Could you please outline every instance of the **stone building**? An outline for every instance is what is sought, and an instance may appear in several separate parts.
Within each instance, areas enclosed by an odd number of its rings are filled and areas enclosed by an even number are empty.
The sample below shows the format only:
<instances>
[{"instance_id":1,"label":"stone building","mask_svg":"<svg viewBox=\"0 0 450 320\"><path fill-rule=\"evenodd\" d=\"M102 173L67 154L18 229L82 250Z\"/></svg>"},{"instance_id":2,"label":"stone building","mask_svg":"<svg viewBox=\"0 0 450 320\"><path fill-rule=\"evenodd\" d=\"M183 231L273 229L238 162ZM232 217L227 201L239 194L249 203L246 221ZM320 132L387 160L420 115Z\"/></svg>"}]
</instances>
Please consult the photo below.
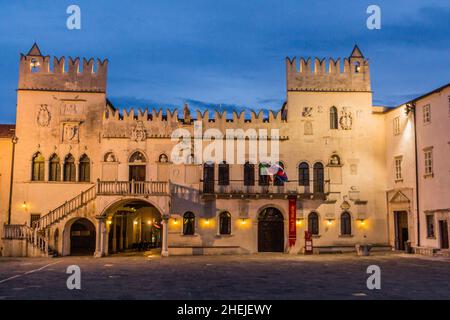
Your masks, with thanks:
<instances>
[{"instance_id":1,"label":"stone building","mask_svg":"<svg viewBox=\"0 0 450 320\"><path fill-rule=\"evenodd\" d=\"M192 113L187 105L181 113L176 110L117 110L106 97L108 60L53 58L53 63L34 45L27 55L21 55L14 143L11 138L0 147L6 161L0 161L2 199L11 197L11 202L0 202L4 255L57 255L91 254L99 256L130 250L160 249L162 255L248 253L272 251L297 254L305 251L305 231L312 239L314 252L353 250L356 244L371 244L380 248L389 248L399 241L391 223L394 205L414 197L413 178L405 176L405 188L392 184L391 157L399 155L410 157L410 144L398 141L389 135L391 117L402 112L400 107L392 111L372 105L369 63L356 45L348 58L341 60L286 59L287 94L285 103L279 111L266 113ZM266 174L266 163L256 157L252 144L266 139L273 153L272 141L278 141L279 161L277 165L287 176L287 181ZM181 142L172 135L177 130L189 136L186 147L209 149L213 145L227 154L226 160L216 161L196 153L189 153L180 164L173 158L173 150ZM428 206L423 210L439 210L450 207L444 196L438 207ZM225 143L229 130L234 130L232 149ZM442 182L448 187L448 169L443 165ZM4 183L11 172L6 163L14 167L12 184ZM245 162L235 162L239 152L245 154ZM223 133L220 138L208 136L208 132ZM401 151L391 151L395 143ZM416 228L411 218L409 228Z\"/></svg>"}]
</instances>

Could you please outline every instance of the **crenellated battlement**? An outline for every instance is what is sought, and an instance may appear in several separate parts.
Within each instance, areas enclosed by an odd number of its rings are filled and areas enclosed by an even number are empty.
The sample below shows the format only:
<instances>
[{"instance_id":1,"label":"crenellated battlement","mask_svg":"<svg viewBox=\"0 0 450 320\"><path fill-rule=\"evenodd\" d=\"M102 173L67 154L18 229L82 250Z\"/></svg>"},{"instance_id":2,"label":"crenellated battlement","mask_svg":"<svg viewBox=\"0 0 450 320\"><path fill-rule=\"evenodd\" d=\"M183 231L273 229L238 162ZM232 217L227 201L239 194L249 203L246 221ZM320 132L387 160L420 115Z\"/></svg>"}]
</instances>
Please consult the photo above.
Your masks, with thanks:
<instances>
[{"instance_id":1,"label":"crenellated battlement","mask_svg":"<svg viewBox=\"0 0 450 320\"><path fill-rule=\"evenodd\" d=\"M224 131L228 129L281 129L285 121L282 118L282 111L277 112L269 111L266 116L263 111L256 112L251 110L250 117L246 117L244 111L240 112L233 111L231 117L228 117L226 111L221 112L217 111L211 112L207 110L203 112L196 110L196 117L191 117L189 109L186 105L184 109L184 115L180 113L178 109L173 110L151 109L137 109L109 110L104 112L103 117L103 138L130 138L134 129L139 125L146 133L146 137L156 137L158 138L169 137L176 128L184 128L192 132L194 128L194 121L201 121L203 130L214 128Z\"/></svg>"},{"instance_id":2,"label":"crenellated battlement","mask_svg":"<svg viewBox=\"0 0 450 320\"><path fill-rule=\"evenodd\" d=\"M66 60L66 57L53 57L53 66L51 66L51 57L42 55L38 46L35 43L27 55L21 54L20 61L18 90L40 90L63 91L99 92L103 93L106 92L106 87L108 60L81 59L78 57L74 58L70 57Z\"/></svg>"},{"instance_id":3,"label":"crenellated battlement","mask_svg":"<svg viewBox=\"0 0 450 320\"><path fill-rule=\"evenodd\" d=\"M291 59L286 57L286 67L287 91L371 91L369 62L364 57L356 45L348 58L344 58L341 65L341 59L300 58L298 61L295 57Z\"/></svg>"}]
</instances>

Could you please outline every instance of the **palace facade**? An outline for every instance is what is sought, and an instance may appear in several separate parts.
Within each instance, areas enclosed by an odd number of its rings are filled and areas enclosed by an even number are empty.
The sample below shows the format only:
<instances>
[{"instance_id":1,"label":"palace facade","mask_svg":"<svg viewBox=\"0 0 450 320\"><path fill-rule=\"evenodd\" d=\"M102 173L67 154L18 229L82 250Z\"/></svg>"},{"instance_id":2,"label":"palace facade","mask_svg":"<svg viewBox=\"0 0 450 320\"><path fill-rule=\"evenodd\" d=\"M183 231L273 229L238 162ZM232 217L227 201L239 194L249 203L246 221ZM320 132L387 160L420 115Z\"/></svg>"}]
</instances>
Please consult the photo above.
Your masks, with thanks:
<instances>
[{"instance_id":1,"label":"palace facade","mask_svg":"<svg viewBox=\"0 0 450 320\"><path fill-rule=\"evenodd\" d=\"M193 113L187 105L183 110L119 110L106 98L108 60L52 58L43 55L36 43L27 54L20 57L16 125L0 127L0 211L2 254L8 256L33 256L91 254L98 257L124 251L161 250L162 256L182 254L219 254L269 252L303 253L310 250L305 245L305 236L312 239L313 253L353 251L356 244L371 244L374 248L404 250L409 241L416 251L433 253L448 248L448 226L450 211L449 154L450 86L445 86L396 108L373 107L369 63L356 45L348 58L334 60L286 59L286 102L279 111L246 114L213 112ZM243 141L245 156L252 160L251 142L261 139L251 134L252 130L267 130L269 143L275 138L270 131L278 128L280 165L287 174L288 181L280 181L263 174L264 163L251 161L239 164L222 162L199 162L194 153L182 165L172 162L172 149L180 142L170 137L174 131L181 128L192 135L192 144L200 143L204 148L213 142L195 136L195 126L200 123L202 132L213 128L225 133L227 129L242 129L243 135L234 137L236 143ZM237 147L226 151L237 154Z\"/></svg>"}]
</instances>

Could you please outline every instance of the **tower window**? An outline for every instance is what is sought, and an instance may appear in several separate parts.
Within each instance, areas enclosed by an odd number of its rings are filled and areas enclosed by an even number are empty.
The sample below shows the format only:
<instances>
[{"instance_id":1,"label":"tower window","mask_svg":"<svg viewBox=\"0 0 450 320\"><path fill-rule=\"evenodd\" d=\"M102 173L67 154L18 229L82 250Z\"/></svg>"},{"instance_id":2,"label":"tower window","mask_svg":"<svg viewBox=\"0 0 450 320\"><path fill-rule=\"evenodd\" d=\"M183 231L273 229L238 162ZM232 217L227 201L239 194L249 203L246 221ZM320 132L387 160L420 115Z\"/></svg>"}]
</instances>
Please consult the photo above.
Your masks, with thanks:
<instances>
[{"instance_id":1,"label":"tower window","mask_svg":"<svg viewBox=\"0 0 450 320\"><path fill-rule=\"evenodd\" d=\"M338 115L337 108L333 106L330 109L330 129L338 129Z\"/></svg>"}]
</instances>

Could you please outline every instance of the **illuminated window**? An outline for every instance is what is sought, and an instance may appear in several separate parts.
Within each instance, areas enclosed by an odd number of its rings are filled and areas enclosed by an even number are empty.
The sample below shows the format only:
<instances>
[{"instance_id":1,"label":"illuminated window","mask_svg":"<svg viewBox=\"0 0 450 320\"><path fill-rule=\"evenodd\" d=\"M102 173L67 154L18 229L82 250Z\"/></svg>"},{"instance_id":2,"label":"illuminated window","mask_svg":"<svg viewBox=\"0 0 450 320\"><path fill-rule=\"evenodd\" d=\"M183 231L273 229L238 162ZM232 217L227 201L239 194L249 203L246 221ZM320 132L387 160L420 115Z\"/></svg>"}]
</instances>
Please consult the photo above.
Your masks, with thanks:
<instances>
[{"instance_id":1,"label":"illuminated window","mask_svg":"<svg viewBox=\"0 0 450 320\"><path fill-rule=\"evenodd\" d=\"M41 153L37 152L34 156L32 162L32 181L44 181L45 164L45 160Z\"/></svg>"}]
</instances>

